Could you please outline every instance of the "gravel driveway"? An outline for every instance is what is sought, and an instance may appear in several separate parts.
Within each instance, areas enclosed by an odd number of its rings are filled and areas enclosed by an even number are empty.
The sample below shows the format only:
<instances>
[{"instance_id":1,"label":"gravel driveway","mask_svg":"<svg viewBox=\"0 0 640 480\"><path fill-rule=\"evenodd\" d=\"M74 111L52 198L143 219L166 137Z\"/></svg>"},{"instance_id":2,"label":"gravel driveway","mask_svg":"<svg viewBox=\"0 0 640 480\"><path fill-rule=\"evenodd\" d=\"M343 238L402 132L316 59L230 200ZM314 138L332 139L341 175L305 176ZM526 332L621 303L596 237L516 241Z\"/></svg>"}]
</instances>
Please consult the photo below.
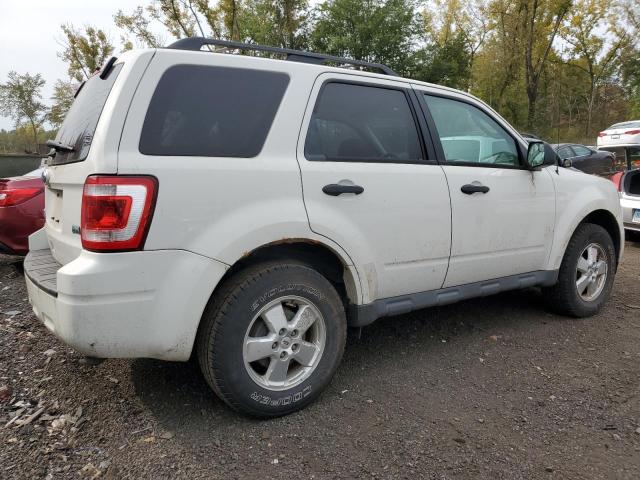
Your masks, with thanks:
<instances>
[{"instance_id":1,"label":"gravel driveway","mask_svg":"<svg viewBox=\"0 0 640 480\"><path fill-rule=\"evenodd\" d=\"M525 290L383 320L350 335L344 359L331 386L319 400L304 411L277 420L261 421L243 418L230 410L208 390L194 363L176 364L150 360L111 360L92 366L49 334L30 312L23 280L16 258L0 256L0 478L210 478L417 478L452 479L640 478L640 243L628 242L625 258L618 272L613 298L598 317L579 320L563 318L543 311L539 291Z\"/></svg>"}]
</instances>

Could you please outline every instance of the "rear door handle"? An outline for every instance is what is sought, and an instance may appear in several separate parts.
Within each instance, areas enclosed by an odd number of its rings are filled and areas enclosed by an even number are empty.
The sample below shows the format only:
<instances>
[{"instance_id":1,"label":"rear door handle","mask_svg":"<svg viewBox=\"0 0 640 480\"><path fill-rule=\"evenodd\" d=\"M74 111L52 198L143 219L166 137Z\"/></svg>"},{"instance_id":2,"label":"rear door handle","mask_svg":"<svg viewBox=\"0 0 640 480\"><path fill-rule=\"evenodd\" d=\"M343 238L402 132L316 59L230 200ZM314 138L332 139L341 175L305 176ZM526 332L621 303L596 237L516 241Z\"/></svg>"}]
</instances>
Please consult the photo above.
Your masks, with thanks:
<instances>
[{"instance_id":1,"label":"rear door handle","mask_svg":"<svg viewBox=\"0 0 640 480\"><path fill-rule=\"evenodd\" d=\"M466 184L461 187L461 191L466 194L470 195L474 193L482 193L484 194L490 191L489 187L479 184Z\"/></svg>"},{"instance_id":2,"label":"rear door handle","mask_svg":"<svg viewBox=\"0 0 640 480\"><path fill-rule=\"evenodd\" d=\"M352 193L358 195L363 193L364 189L362 186L356 185L330 184L323 186L322 191L326 194L332 196L338 196L342 194L348 193Z\"/></svg>"}]
</instances>

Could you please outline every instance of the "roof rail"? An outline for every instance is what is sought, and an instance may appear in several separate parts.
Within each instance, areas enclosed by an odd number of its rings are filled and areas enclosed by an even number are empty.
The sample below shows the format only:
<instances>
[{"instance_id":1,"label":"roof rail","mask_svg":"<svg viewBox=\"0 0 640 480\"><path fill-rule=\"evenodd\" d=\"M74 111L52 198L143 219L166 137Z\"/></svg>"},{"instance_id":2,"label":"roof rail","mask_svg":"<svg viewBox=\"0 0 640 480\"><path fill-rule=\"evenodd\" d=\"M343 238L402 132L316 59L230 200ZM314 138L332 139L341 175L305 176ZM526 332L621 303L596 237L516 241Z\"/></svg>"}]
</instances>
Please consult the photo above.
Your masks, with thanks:
<instances>
[{"instance_id":1,"label":"roof rail","mask_svg":"<svg viewBox=\"0 0 640 480\"><path fill-rule=\"evenodd\" d=\"M274 53L286 56L286 60L308 63L319 64L324 64L328 62L332 62L338 64L345 64L377 70L387 75L398 76L393 70L383 64L367 62L311 52L254 44L200 37L191 37L181 39L173 43L165 48L185 50L200 51L204 45L211 45L233 50L260 51Z\"/></svg>"}]
</instances>

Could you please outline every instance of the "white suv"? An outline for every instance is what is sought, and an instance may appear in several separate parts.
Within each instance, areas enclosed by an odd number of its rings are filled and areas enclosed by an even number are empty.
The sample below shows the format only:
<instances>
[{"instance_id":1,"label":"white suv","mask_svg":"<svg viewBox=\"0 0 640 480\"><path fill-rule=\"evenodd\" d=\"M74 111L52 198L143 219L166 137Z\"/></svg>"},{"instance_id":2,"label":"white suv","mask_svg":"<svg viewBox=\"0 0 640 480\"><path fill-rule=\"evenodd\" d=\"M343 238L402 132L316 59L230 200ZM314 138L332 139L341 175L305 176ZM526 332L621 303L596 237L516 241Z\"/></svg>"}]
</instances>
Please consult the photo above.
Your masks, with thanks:
<instances>
[{"instance_id":1,"label":"white suv","mask_svg":"<svg viewBox=\"0 0 640 480\"><path fill-rule=\"evenodd\" d=\"M557 166L555 155L541 142L527 142L493 110L473 96L454 90L398 77L385 66L308 53L192 37L164 49L131 51L112 61L82 86L55 141L46 172L46 226L30 237L30 252L25 261L26 282L34 312L46 327L79 352L94 357L144 357L185 362L195 352L209 385L228 405L247 414L266 417L290 413L311 403L329 383L343 355L347 326L362 327L381 317L518 288L544 286L543 296L558 311L578 317L596 313L608 299L624 245L619 198L612 182ZM238 50L260 50L279 59L228 54ZM227 54L200 50L204 45L226 48Z\"/></svg>"}]
</instances>

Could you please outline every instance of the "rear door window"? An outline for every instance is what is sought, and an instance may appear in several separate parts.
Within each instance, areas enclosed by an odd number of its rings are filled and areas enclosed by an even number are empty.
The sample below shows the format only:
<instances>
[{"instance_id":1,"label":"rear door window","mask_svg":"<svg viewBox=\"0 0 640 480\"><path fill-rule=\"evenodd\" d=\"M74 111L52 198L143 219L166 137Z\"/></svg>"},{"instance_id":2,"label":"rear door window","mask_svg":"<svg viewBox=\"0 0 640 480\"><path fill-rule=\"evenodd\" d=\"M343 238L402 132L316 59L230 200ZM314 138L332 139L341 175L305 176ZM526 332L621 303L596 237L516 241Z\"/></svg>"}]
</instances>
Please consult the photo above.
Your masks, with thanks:
<instances>
[{"instance_id":1,"label":"rear door window","mask_svg":"<svg viewBox=\"0 0 640 480\"><path fill-rule=\"evenodd\" d=\"M557 153L560 158L564 160L565 159L575 156L575 154L570 146L564 146L559 148L558 147Z\"/></svg>"},{"instance_id":2,"label":"rear door window","mask_svg":"<svg viewBox=\"0 0 640 480\"><path fill-rule=\"evenodd\" d=\"M309 160L321 161L386 162L411 162L420 161L423 157L418 131L406 94L403 90L347 83L329 82L322 88L311 118L305 144L305 157Z\"/></svg>"},{"instance_id":3,"label":"rear door window","mask_svg":"<svg viewBox=\"0 0 640 480\"><path fill-rule=\"evenodd\" d=\"M55 140L63 144L73 147L73 151L67 153L57 152L51 161L51 165L57 165L76 162L85 160L88 154L99 119L112 87L122 67L122 63L115 65L104 80L98 75L91 76L81 87L59 130Z\"/></svg>"},{"instance_id":4,"label":"rear door window","mask_svg":"<svg viewBox=\"0 0 640 480\"><path fill-rule=\"evenodd\" d=\"M261 151L289 81L288 74L256 70L194 65L178 65L168 69L161 78L152 97L144 122L139 145L140 153L148 155L181 156L240 157L244 158L255 157Z\"/></svg>"},{"instance_id":5,"label":"rear door window","mask_svg":"<svg viewBox=\"0 0 640 480\"><path fill-rule=\"evenodd\" d=\"M576 155L577 156L587 156L592 154L591 150L584 146L578 145L573 145L572 148Z\"/></svg>"}]
</instances>

